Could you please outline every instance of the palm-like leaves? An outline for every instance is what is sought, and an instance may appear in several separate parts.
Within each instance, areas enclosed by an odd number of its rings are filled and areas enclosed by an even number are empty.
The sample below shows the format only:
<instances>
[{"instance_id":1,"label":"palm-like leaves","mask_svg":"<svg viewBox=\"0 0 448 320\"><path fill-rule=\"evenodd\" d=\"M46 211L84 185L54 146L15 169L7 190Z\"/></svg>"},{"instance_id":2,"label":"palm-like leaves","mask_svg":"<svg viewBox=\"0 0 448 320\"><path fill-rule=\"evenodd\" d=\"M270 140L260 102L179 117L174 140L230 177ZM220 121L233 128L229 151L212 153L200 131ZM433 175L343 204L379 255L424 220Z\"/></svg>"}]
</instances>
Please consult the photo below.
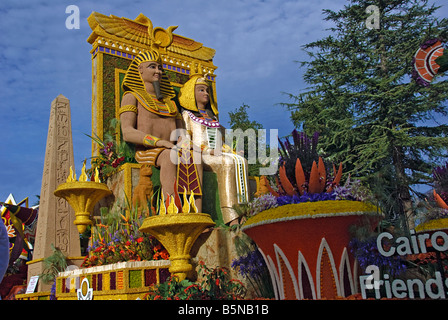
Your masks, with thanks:
<instances>
[{"instance_id":1,"label":"palm-like leaves","mask_svg":"<svg viewBox=\"0 0 448 320\"><path fill-rule=\"evenodd\" d=\"M294 144L289 143L288 137L285 141L280 141L281 165L279 169L278 179L276 179L279 192L274 191L267 183L269 191L274 195L284 194L291 196L298 194L302 195L305 193L313 193L332 192L335 185L339 185L342 175L342 164L340 162L338 172L333 164L333 176L327 176L327 171L323 159L318 155L317 146L319 134L316 132L311 139L304 133L298 133L295 129L292 133Z\"/></svg>"}]
</instances>

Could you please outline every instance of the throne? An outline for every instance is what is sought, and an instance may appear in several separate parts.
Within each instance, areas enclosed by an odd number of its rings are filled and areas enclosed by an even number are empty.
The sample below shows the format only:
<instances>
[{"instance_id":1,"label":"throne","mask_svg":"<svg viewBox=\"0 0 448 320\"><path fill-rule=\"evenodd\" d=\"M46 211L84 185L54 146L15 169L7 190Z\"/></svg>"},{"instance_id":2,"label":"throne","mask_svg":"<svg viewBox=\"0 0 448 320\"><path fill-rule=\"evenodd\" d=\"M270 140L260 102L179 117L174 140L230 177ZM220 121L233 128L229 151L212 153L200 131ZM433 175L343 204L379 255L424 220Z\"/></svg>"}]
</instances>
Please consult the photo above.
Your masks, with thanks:
<instances>
[{"instance_id":1,"label":"throne","mask_svg":"<svg viewBox=\"0 0 448 320\"><path fill-rule=\"evenodd\" d=\"M158 32L158 27L154 28L150 19L141 14L134 20L112 16L106 16L94 11L88 18L88 23L93 31L87 40L92 46L92 136L97 137L102 140L108 134L114 136L117 144L123 143L119 124L111 126L112 120L119 118L118 113L123 92L121 86L126 70L134 58L141 52L149 49L151 45L150 32ZM207 74L207 79L213 87L213 92L216 92L216 76L214 72L217 68L213 63L215 50L204 46L200 43L188 38L173 33L173 40L171 45L161 52L164 71L168 77L176 93L189 78L191 74L199 71ZM121 165L118 171L107 179L107 184L114 194L110 197L105 199L98 206L109 206L115 201L124 203L133 199L133 192L138 183L141 164L129 162ZM203 182L203 211L210 214L213 220L219 225L223 223L219 200L216 174L204 171ZM160 188L159 170L153 167L151 180L153 184L154 191ZM92 157L98 156L99 152L98 144L92 140ZM176 27L170 27L172 31Z\"/></svg>"}]
</instances>

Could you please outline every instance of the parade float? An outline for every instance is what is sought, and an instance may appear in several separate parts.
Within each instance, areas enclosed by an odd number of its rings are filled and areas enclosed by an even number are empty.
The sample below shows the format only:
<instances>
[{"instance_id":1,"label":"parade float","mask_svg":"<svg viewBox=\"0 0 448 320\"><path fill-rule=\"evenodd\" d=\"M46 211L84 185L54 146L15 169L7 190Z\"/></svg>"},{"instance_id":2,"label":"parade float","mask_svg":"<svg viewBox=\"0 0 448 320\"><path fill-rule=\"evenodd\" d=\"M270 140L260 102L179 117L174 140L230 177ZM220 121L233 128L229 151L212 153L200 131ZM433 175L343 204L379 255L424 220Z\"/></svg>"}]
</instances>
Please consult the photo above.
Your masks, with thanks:
<instances>
[{"instance_id":1,"label":"parade float","mask_svg":"<svg viewBox=\"0 0 448 320\"><path fill-rule=\"evenodd\" d=\"M224 283L231 274L237 275L236 271L230 270L230 264L237 256L233 247L232 233L224 221L225 213L233 210L228 201L224 204L222 194L237 198L225 190L220 193L218 187L223 175L188 162L193 156L188 147L179 152L180 164L175 170L167 173L172 165L165 148L158 148L157 141L169 138L174 122L180 120L179 107L172 99L192 75L198 75L211 91L215 90L215 80L213 58L215 51L193 40L173 33L176 27L165 29L153 26L151 21L141 13L135 20L103 15L95 12L87 19L93 32L87 41L92 44L92 135L92 168L83 167L78 181L73 161L69 101L61 95L53 101L51 111L41 195L41 213L37 230L39 236L33 257L28 263L28 282L26 294L17 295L17 299L32 300L59 299L63 300L84 299L142 299L153 288L172 278L176 282L195 280L207 264ZM128 140L128 131L142 129L126 127L126 117L138 116L140 112L145 120L154 116L159 132L147 134L137 143ZM146 81L147 74L139 75L142 65L160 63L164 70L156 93L148 94L156 85ZM239 161L237 173L222 169L225 175L239 175L247 193L247 174L243 162ZM237 157L228 149L230 160L229 170L234 167L233 162ZM215 117L206 121L214 122L213 129L221 128ZM213 112L217 115L217 105L214 99L208 106L213 105ZM74 234L84 242L81 249ZM129 99L136 99L134 105L127 103ZM239 288L238 281L232 288ZM189 139L194 131L188 131Z\"/></svg>"},{"instance_id":2,"label":"parade float","mask_svg":"<svg viewBox=\"0 0 448 320\"><path fill-rule=\"evenodd\" d=\"M391 242L403 238L379 228L383 213L359 182L343 175L343 164L333 165L317 149L318 133L311 137L293 130L292 141L280 141L280 165L275 176L254 177L258 187L251 191L247 175L247 161L228 146L217 143L221 127L218 117L214 50L192 39L173 33L176 27L162 28L153 26L151 20L141 13L135 20L93 13L87 19L93 33L87 38L92 47L92 155L90 170L83 166L78 180L73 162L69 101L62 94L52 102L42 183L40 211L33 254L29 260L27 284L15 298L23 300L73 300L246 299L263 298L285 300L366 298L366 269L375 265L394 276L400 276L408 253L402 246ZM437 232L446 231L446 216L436 218L417 226L416 232L436 234L431 244L434 249L446 249ZM168 137L179 121L183 121L187 131L174 139ZM174 153L178 160L175 164L168 157L177 138L181 141ZM197 87L209 93L208 101L198 99ZM434 192L435 200L444 209L447 201ZM210 160L207 165L196 164L195 155ZM440 55L442 51L438 47L425 52ZM410 264L419 259L409 253ZM429 297L438 296L429 288ZM426 71L416 62L419 72ZM430 72L437 72L433 62ZM211 150L221 148L216 156ZM400 295L386 292L387 297ZM376 292L368 296L379 298Z\"/></svg>"}]
</instances>

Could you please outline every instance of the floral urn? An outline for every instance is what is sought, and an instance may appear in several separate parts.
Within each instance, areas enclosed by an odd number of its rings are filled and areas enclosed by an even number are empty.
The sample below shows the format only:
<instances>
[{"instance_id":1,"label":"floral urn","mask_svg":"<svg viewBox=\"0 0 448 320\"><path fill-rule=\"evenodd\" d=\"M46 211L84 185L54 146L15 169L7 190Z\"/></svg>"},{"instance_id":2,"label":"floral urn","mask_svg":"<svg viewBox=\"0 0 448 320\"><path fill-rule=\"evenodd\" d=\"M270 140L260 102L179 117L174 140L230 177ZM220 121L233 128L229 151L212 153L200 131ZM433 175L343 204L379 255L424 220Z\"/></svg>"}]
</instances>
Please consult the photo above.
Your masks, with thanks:
<instances>
[{"instance_id":1,"label":"floral urn","mask_svg":"<svg viewBox=\"0 0 448 320\"><path fill-rule=\"evenodd\" d=\"M346 297L357 292L357 263L350 251L349 244L351 237L349 229L352 225L368 224L374 229L382 217L377 207L366 202L343 200L326 200L328 201L305 202L280 206L263 211L249 218L241 229L256 242L269 270L275 293L277 299L297 300L308 299L335 299L339 297Z\"/></svg>"}]
</instances>

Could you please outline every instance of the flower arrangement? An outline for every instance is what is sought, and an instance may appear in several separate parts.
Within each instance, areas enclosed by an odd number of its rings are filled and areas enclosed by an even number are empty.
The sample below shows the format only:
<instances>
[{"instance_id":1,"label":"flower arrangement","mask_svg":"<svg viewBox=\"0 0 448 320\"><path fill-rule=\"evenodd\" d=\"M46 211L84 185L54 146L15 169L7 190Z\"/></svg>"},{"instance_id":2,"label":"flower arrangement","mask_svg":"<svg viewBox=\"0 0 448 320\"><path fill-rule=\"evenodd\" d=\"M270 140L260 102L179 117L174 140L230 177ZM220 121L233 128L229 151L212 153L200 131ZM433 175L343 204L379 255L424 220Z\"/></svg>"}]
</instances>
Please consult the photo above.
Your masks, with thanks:
<instances>
[{"instance_id":1,"label":"flower arrangement","mask_svg":"<svg viewBox=\"0 0 448 320\"><path fill-rule=\"evenodd\" d=\"M118 144L114 136L108 133L105 133L104 141L96 135L93 137L89 135L86 135L98 144L99 156L92 157L91 168L87 171L88 176L92 177L97 167L99 171L100 179L104 181L109 176L116 172L123 163L136 163L135 156L135 148L131 145L125 142ZM110 125L111 127L116 128L119 120L113 119Z\"/></svg>"},{"instance_id":2,"label":"flower arrangement","mask_svg":"<svg viewBox=\"0 0 448 320\"><path fill-rule=\"evenodd\" d=\"M164 283L152 287L145 298L148 300L240 300L244 298L246 290L243 284L238 280L229 278L229 270L223 267L217 267L213 269L207 267L203 261L199 261L199 274L202 280L198 282L192 282L187 279L180 281L175 277L171 277Z\"/></svg>"},{"instance_id":3,"label":"flower arrangement","mask_svg":"<svg viewBox=\"0 0 448 320\"><path fill-rule=\"evenodd\" d=\"M117 210L118 211L109 211L102 207L101 214L101 223L95 225L92 229L92 245L87 248L89 253L85 258L81 267L89 267L127 261L160 260L169 260L169 255L167 250L152 236L146 233L140 232L139 228L143 221L143 217L137 217L136 211L130 214L129 218Z\"/></svg>"},{"instance_id":4,"label":"flower arrangement","mask_svg":"<svg viewBox=\"0 0 448 320\"><path fill-rule=\"evenodd\" d=\"M280 165L278 174L275 178L277 185L277 192L267 182L267 187L273 195L278 197L287 195L291 197L296 196L302 196L310 193L314 194L326 192L331 193L334 187L338 185L342 176L342 162L337 172L333 164L334 175L327 176L327 171L323 160L317 151L317 145L319 136L318 132L314 133L313 137L309 138L305 133L300 133L293 129L292 136L294 143L290 143L288 137L283 141L279 140L281 148L279 148L281 156L279 161Z\"/></svg>"},{"instance_id":5,"label":"flower arrangement","mask_svg":"<svg viewBox=\"0 0 448 320\"><path fill-rule=\"evenodd\" d=\"M276 200L278 206L308 202L335 200L369 201L373 199L369 190L362 186L360 180L351 181L350 177L342 187L340 184L342 176L342 162L339 165L337 170L334 164L332 166L332 173L327 169L323 158L319 155L317 146L319 133L315 132L311 138L304 133L300 133L293 129L292 136L294 143L291 143L287 137L284 141L279 140L281 146L279 149L281 155L279 163L281 163L278 174L275 177L276 185L272 187L266 177L264 177L266 185L271 194ZM270 198L264 198L254 201L262 203L272 199ZM255 207L260 206L257 202L249 205ZM268 209L273 206L264 209Z\"/></svg>"}]
</instances>

